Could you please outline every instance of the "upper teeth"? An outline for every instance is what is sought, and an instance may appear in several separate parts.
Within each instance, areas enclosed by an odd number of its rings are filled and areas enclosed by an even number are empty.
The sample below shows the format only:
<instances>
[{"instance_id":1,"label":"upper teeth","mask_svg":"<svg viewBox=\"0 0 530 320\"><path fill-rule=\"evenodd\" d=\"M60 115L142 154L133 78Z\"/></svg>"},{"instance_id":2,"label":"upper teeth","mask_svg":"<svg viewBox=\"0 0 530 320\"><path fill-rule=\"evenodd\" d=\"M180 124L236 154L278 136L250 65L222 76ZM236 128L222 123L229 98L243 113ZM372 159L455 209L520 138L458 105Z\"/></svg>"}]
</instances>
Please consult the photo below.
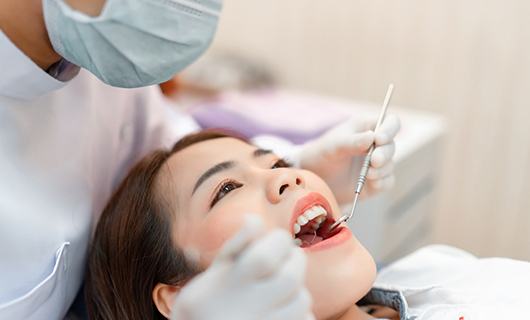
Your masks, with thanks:
<instances>
[{"instance_id":1,"label":"upper teeth","mask_svg":"<svg viewBox=\"0 0 530 320\"><path fill-rule=\"evenodd\" d=\"M316 223L312 225L315 230L319 227L321 223L325 220L327 215L327 211L320 205L316 205L308 209L301 215L297 219L293 226L293 230L295 234L300 233L301 227L307 224L312 220L316 222Z\"/></svg>"}]
</instances>

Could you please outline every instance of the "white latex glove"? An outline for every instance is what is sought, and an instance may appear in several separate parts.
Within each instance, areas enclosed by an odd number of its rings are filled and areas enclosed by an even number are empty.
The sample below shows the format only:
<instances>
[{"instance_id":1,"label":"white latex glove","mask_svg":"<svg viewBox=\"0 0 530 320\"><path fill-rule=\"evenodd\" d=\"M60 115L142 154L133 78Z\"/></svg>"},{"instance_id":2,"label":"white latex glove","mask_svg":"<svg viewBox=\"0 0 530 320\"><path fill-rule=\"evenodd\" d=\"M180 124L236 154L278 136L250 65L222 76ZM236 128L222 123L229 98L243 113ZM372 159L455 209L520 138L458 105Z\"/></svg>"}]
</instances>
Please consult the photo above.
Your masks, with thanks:
<instances>
[{"instance_id":1,"label":"white latex glove","mask_svg":"<svg viewBox=\"0 0 530 320\"><path fill-rule=\"evenodd\" d=\"M377 192L392 187L394 183L393 166L392 158L395 152L394 138L400 129L400 121L397 116L388 114L376 133L373 132L378 119L361 119L353 117L327 131L320 137L306 143L301 147L299 157L300 167L314 172L324 179L329 185L340 203L344 203L352 200L353 193L364 157L369 147L375 140L376 148L373 153L366 183L361 195L365 197L372 195Z\"/></svg>"},{"instance_id":2,"label":"white latex glove","mask_svg":"<svg viewBox=\"0 0 530 320\"><path fill-rule=\"evenodd\" d=\"M231 239L227 241L210 267L184 287L174 303L171 320L208 320L215 319L248 320L256 319L273 320L293 319L306 320L314 319L311 310L311 298L304 284L306 261L305 255L302 250L294 245L291 236L285 230L274 230L263 236L262 221L256 216L249 216L244 227Z\"/></svg>"}]
</instances>

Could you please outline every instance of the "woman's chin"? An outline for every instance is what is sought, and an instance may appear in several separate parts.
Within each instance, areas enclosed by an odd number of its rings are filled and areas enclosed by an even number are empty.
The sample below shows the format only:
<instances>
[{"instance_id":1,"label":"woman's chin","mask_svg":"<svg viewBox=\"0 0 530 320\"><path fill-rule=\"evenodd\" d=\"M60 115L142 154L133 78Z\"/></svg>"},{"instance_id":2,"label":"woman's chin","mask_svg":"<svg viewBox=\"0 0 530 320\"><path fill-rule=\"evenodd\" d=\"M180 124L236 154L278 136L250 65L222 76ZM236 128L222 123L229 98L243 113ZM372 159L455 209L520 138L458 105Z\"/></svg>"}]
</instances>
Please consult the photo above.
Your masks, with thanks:
<instances>
[{"instance_id":1,"label":"woman's chin","mask_svg":"<svg viewBox=\"0 0 530 320\"><path fill-rule=\"evenodd\" d=\"M345 311L362 298L371 288L375 278L376 272L375 262L366 249L354 237L346 243L342 245L345 247L340 250L336 250L312 252L308 252L307 256L308 260L306 278L306 285L312 296L313 300L313 313L317 319L326 319Z\"/></svg>"}]
</instances>

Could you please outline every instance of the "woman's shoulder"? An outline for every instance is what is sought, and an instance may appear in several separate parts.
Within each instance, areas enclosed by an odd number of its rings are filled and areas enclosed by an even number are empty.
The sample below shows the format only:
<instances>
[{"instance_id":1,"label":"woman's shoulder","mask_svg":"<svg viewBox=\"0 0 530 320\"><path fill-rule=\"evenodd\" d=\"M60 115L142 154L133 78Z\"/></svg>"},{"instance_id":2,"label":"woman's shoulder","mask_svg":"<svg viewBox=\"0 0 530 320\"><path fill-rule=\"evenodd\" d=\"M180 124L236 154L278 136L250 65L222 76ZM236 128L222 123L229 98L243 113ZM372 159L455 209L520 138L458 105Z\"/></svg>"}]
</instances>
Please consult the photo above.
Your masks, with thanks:
<instances>
[{"instance_id":1,"label":"woman's shoulder","mask_svg":"<svg viewBox=\"0 0 530 320\"><path fill-rule=\"evenodd\" d=\"M463 250L445 245L432 245L422 248L390 264L379 271L376 283L384 283L393 284L406 287L419 285L420 286L427 286L432 285L434 278L439 274L447 274L447 272L460 272L464 269L470 268L478 259L473 255Z\"/></svg>"},{"instance_id":2,"label":"woman's shoulder","mask_svg":"<svg viewBox=\"0 0 530 320\"><path fill-rule=\"evenodd\" d=\"M416 315L437 310L454 314L458 320L461 314L464 320L466 315L484 315L484 310L489 310L487 319L493 319L488 316L494 314L493 310L501 310L505 313L509 310L526 311L527 299L527 292L530 287L530 263L506 258L479 258L463 250L443 245L433 245L421 249L383 268L378 275L374 287L395 290L403 294L412 314Z\"/></svg>"}]
</instances>

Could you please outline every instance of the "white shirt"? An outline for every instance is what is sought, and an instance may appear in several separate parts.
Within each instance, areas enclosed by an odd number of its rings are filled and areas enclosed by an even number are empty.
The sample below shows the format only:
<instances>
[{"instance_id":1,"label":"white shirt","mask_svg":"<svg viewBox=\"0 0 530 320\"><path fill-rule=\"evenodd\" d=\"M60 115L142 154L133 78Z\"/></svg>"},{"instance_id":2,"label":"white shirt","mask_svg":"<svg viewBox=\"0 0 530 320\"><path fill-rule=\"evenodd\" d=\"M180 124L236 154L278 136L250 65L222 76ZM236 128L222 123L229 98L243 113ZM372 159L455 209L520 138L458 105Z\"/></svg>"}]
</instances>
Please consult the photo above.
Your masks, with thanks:
<instances>
[{"instance_id":1,"label":"white shirt","mask_svg":"<svg viewBox=\"0 0 530 320\"><path fill-rule=\"evenodd\" d=\"M157 87L137 89L120 89L107 86L85 71L67 83L56 80L37 66L0 32L0 167L0 319L59 319L65 315L82 282L87 248L93 225L110 195L132 164L154 148L174 143L178 137L197 128L192 120L169 107Z\"/></svg>"},{"instance_id":2,"label":"white shirt","mask_svg":"<svg viewBox=\"0 0 530 320\"><path fill-rule=\"evenodd\" d=\"M503 258L478 258L462 250L446 246L437 245L423 248L381 270L373 288L398 292L404 299L401 307L406 315L403 319L456 320L471 320L526 319L530 318L530 263L526 262Z\"/></svg>"}]
</instances>

